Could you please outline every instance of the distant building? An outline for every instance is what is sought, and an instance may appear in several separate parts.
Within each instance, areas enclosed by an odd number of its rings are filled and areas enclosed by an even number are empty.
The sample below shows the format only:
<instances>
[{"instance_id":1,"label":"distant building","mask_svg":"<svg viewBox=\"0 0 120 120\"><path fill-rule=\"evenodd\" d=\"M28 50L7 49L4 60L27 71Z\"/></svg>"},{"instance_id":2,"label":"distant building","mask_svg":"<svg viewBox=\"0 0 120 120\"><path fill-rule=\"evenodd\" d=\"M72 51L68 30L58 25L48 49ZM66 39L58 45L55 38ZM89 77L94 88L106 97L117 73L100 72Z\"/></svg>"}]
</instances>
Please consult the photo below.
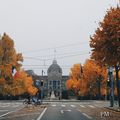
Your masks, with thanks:
<instances>
[{"instance_id":1,"label":"distant building","mask_svg":"<svg viewBox=\"0 0 120 120\"><path fill-rule=\"evenodd\" d=\"M70 77L63 75L62 74L62 68L58 65L56 60L53 60L53 62L49 67L47 71L47 76L42 75L40 76L36 75L35 73L30 70L26 71L28 74L32 75L32 76L34 80L34 82L38 81L39 79L39 81L43 80L43 86L44 96L50 97L48 96L50 96L52 91L54 92L55 96L60 96L62 92L62 91L66 90L66 84L65 86L66 80Z\"/></svg>"}]
</instances>

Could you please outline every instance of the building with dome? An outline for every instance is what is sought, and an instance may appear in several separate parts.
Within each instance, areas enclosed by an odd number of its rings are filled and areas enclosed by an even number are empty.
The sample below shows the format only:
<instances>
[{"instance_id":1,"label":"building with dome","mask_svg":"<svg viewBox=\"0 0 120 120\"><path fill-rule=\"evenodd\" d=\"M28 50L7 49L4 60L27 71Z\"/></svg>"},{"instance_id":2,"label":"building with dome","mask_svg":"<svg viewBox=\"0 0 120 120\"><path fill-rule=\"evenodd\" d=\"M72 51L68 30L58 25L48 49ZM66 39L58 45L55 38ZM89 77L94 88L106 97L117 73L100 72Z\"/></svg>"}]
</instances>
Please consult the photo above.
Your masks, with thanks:
<instances>
[{"instance_id":1,"label":"building with dome","mask_svg":"<svg viewBox=\"0 0 120 120\"><path fill-rule=\"evenodd\" d=\"M61 90L62 84L61 86L62 80L62 70L60 66L58 65L56 60L53 60L52 66L51 64L47 71L48 76L47 81L48 79L48 96L51 95L52 92L54 92L55 96L60 96L62 91L61 92L62 88Z\"/></svg>"},{"instance_id":2,"label":"building with dome","mask_svg":"<svg viewBox=\"0 0 120 120\"><path fill-rule=\"evenodd\" d=\"M34 73L30 71L32 70L25 71L32 76L35 83L42 80L43 82L43 88L42 86L43 90L43 93L45 97L50 97L52 92L53 93L54 93L56 97L62 96L62 92L66 90L66 86L65 84L67 79L68 81L68 76L64 75L62 75L62 68L58 65L56 60L53 60L52 64L50 65L47 71L47 75L41 75L41 76L34 74L36 73L32 74ZM41 86L40 87L41 89Z\"/></svg>"}]
</instances>

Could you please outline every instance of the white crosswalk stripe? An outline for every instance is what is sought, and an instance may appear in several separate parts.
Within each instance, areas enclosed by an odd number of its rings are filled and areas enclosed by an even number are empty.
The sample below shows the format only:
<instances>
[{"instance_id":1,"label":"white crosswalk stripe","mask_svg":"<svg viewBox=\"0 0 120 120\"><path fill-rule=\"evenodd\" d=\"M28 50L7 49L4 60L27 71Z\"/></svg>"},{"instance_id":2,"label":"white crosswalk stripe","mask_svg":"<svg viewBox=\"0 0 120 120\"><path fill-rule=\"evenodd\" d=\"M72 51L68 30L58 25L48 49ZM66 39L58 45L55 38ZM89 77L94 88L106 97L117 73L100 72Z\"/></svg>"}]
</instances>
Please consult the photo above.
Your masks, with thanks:
<instances>
[{"instance_id":1,"label":"white crosswalk stripe","mask_svg":"<svg viewBox=\"0 0 120 120\"><path fill-rule=\"evenodd\" d=\"M52 106L55 107L57 105L53 104Z\"/></svg>"},{"instance_id":2,"label":"white crosswalk stripe","mask_svg":"<svg viewBox=\"0 0 120 120\"><path fill-rule=\"evenodd\" d=\"M20 103L0 103L0 108L12 107L16 108L14 107L18 107L24 104Z\"/></svg>"},{"instance_id":3,"label":"white crosswalk stripe","mask_svg":"<svg viewBox=\"0 0 120 120\"><path fill-rule=\"evenodd\" d=\"M71 105L71 107L77 107L75 105Z\"/></svg>"},{"instance_id":4,"label":"white crosswalk stripe","mask_svg":"<svg viewBox=\"0 0 120 120\"><path fill-rule=\"evenodd\" d=\"M85 107L86 106L80 105L80 107L85 108Z\"/></svg>"},{"instance_id":5,"label":"white crosswalk stripe","mask_svg":"<svg viewBox=\"0 0 120 120\"><path fill-rule=\"evenodd\" d=\"M79 108L79 106L80 106L81 108L88 108L89 107L89 108L96 108L100 106L96 106L96 105L81 105L81 104L78 104L77 106L73 104L72 105L67 105L67 106L65 104L57 105L57 104L51 104L52 107L55 107L55 106L67 107L69 106L75 108L76 107ZM17 105L14 105L15 107L18 107ZM78 105L80 105L78 106Z\"/></svg>"},{"instance_id":6,"label":"white crosswalk stripe","mask_svg":"<svg viewBox=\"0 0 120 120\"><path fill-rule=\"evenodd\" d=\"M95 108L95 107L91 105L87 105L90 106L88 107Z\"/></svg>"},{"instance_id":7,"label":"white crosswalk stripe","mask_svg":"<svg viewBox=\"0 0 120 120\"><path fill-rule=\"evenodd\" d=\"M63 104L60 106L65 107L65 105Z\"/></svg>"}]
</instances>

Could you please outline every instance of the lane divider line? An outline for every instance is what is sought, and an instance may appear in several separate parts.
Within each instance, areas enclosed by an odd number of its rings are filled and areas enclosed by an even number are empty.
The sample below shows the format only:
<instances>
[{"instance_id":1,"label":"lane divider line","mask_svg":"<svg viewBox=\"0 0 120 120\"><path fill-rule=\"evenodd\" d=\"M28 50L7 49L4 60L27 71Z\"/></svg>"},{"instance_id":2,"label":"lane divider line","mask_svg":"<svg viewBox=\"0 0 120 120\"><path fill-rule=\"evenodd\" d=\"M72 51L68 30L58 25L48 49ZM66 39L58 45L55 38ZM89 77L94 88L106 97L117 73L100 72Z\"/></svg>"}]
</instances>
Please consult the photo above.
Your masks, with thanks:
<instances>
[{"instance_id":1,"label":"lane divider line","mask_svg":"<svg viewBox=\"0 0 120 120\"><path fill-rule=\"evenodd\" d=\"M38 120L40 120L46 111L47 109L46 107L37 119Z\"/></svg>"},{"instance_id":2,"label":"lane divider line","mask_svg":"<svg viewBox=\"0 0 120 120\"><path fill-rule=\"evenodd\" d=\"M82 113L83 115L90 119L92 119L92 117L91 117L85 113Z\"/></svg>"},{"instance_id":3,"label":"lane divider line","mask_svg":"<svg viewBox=\"0 0 120 120\"><path fill-rule=\"evenodd\" d=\"M14 111L10 111L4 114L0 115L0 118L13 112L16 112Z\"/></svg>"}]
</instances>

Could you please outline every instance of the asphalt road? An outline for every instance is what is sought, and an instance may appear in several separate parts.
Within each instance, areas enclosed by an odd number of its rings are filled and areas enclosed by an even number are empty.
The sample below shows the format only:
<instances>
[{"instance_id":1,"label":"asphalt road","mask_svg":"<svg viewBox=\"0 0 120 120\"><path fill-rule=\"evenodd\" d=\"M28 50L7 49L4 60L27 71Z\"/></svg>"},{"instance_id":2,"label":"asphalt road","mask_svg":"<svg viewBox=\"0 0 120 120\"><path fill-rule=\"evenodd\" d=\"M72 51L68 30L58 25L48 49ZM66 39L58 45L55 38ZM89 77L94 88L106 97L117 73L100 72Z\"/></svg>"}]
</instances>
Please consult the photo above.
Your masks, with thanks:
<instances>
[{"instance_id":1,"label":"asphalt road","mask_svg":"<svg viewBox=\"0 0 120 120\"><path fill-rule=\"evenodd\" d=\"M40 120L88 120L92 119L91 117L84 113L81 113L81 112L74 103L70 104L72 103L52 103L45 111L44 115L42 116Z\"/></svg>"},{"instance_id":2,"label":"asphalt road","mask_svg":"<svg viewBox=\"0 0 120 120\"><path fill-rule=\"evenodd\" d=\"M24 107L24 106L22 102L14 101L0 101L0 118L4 117L2 116L6 116L6 115L16 111L18 111Z\"/></svg>"},{"instance_id":3,"label":"asphalt road","mask_svg":"<svg viewBox=\"0 0 120 120\"><path fill-rule=\"evenodd\" d=\"M31 106L28 107L24 106L22 102L18 102L14 101L12 102L0 102L0 120L119 120L120 118L120 113L114 112L103 107L110 105L109 104L109 102L101 101L90 101L72 102L49 102L48 104L44 103L45 104L36 107L31 105Z\"/></svg>"}]
</instances>

